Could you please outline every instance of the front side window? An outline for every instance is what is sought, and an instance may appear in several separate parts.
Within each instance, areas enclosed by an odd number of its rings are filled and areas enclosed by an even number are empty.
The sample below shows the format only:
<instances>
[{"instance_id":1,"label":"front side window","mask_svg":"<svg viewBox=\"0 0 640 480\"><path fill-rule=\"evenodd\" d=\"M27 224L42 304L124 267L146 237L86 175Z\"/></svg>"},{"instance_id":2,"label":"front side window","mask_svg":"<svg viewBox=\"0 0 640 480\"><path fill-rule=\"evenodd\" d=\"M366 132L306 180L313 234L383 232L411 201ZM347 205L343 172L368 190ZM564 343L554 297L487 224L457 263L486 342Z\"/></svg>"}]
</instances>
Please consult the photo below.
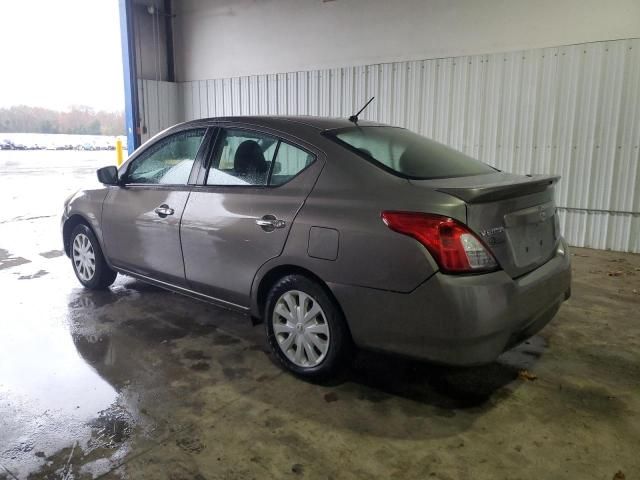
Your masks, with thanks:
<instances>
[{"instance_id":1,"label":"front side window","mask_svg":"<svg viewBox=\"0 0 640 480\"><path fill-rule=\"evenodd\" d=\"M126 174L126 183L145 184L156 184L187 185L192 167L205 134L206 129L195 129L178 133L165 138L153 145L139 157L132 162Z\"/></svg>"},{"instance_id":2,"label":"front side window","mask_svg":"<svg viewBox=\"0 0 640 480\"><path fill-rule=\"evenodd\" d=\"M269 135L242 130L230 130L222 131L222 136L207 175L206 185L233 186L276 186L284 184L299 173L313 161L314 157L306 152Z\"/></svg>"},{"instance_id":3,"label":"front side window","mask_svg":"<svg viewBox=\"0 0 640 480\"><path fill-rule=\"evenodd\" d=\"M340 144L347 146L363 157L401 176L417 179L426 179L467 176L496 172L492 167L447 146L435 141L401 128L391 127L351 127L349 128L327 133L331 137L337 139Z\"/></svg>"}]
</instances>

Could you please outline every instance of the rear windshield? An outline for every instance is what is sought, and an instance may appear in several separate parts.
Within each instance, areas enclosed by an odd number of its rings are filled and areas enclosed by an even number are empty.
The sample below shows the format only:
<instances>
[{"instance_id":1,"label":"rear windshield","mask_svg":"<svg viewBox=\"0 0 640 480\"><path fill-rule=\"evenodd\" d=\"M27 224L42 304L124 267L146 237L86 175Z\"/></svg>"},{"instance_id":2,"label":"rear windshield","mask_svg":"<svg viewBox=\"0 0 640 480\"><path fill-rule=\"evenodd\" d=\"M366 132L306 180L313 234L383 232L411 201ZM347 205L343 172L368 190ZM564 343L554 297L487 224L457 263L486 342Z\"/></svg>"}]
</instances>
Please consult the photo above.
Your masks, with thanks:
<instances>
[{"instance_id":1,"label":"rear windshield","mask_svg":"<svg viewBox=\"0 0 640 480\"><path fill-rule=\"evenodd\" d=\"M339 143L367 159L400 176L418 179L428 179L477 175L495 172L495 169L477 160L447 146L414 133L402 128L369 126L367 127L354 127L326 132L329 136L337 139Z\"/></svg>"}]
</instances>

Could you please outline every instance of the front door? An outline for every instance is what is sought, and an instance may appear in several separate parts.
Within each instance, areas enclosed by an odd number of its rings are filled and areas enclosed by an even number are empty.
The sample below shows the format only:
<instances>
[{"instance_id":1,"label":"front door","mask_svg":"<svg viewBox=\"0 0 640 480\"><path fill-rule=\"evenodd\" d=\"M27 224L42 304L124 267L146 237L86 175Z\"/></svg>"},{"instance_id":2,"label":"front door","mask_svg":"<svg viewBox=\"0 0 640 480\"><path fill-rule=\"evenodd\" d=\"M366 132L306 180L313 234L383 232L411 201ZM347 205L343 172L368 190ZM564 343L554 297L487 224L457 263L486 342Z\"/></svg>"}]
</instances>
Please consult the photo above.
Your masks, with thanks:
<instances>
[{"instance_id":1,"label":"front door","mask_svg":"<svg viewBox=\"0 0 640 480\"><path fill-rule=\"evenodd\" d=\"M159 280L182 286L185 284L184 267L180 242L180 222L190 191L188 181L205 133L205 128L187 130L162 138L147 148L132 160L122 178L122 185L111 188L104 202L103 215L103 237L107 256L115 266Z\"/></svg>"},{"instance_id":2,"label":"front door","mask_svg":"<svg viewBox=\"0 0 640 480\"><path fill-rule=\"evenodd\" d=\"M282 252L291 224L312 188L322 166L316 155L301 147L267 134L239 128L221 129L204 184L193 188L183 215L181 234L186 277L191 289L242 308L248 306L252 281L261 265Z\"/></svg>"}]
</instances>

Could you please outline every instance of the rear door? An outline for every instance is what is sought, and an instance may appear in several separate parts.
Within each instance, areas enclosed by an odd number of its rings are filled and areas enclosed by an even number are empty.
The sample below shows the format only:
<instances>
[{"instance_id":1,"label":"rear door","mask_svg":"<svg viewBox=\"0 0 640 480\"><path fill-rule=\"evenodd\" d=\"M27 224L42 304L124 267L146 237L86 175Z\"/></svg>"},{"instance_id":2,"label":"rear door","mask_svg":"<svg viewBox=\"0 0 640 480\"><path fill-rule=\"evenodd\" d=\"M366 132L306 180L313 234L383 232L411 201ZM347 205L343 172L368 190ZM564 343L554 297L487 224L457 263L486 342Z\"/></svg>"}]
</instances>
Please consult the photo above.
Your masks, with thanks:
<instances>
[{"instance_id":1,"label":"rear door","mask_svg":"<svg viewBox=\"0 0 640 480\"><path fill-rule=\"evenodd\" d=\"M219 129L215 149L203 172L201 185L194 187L183 215L181 233L186 277L190 287L196 291L237 306L248 307L252 282L258 269L268 260L281 254L293 221L311 190L322 168L321 153L290 139L285 140L272 133L240 127Z\"/></svg>"},{"instance_id":2,"label":"rear door","mask_svg":"<svg viewBox=\"0 0 640 480\"><path fill-rule=\"evenodd\" d=\"M104 242L107 255L113 264L117 267L177 285L185 285L184 267L181 250L179 224L190 192L189 179L197 156L205 137L206 129L196 128L182 131L163 138L148 147L131 161L122 177L122 185L110 188L104 203L102 221Z\"/></svg>"}]
</instances>

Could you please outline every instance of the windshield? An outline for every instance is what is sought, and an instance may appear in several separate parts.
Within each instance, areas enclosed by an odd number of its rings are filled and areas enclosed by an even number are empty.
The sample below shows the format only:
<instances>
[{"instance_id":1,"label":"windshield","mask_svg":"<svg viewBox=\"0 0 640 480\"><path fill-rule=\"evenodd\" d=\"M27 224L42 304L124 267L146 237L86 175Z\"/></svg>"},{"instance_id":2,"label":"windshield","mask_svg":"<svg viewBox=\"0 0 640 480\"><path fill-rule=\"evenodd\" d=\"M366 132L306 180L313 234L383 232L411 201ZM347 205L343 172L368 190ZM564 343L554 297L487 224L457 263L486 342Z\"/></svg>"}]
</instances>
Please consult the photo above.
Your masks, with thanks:
<instances>
[{"instance_id":1,"label":"windshield","mask_svg":"<svg viewBox=\"0 0 640 480\"><path fill-rule=\"evenodd\" d=\"M424 137L402 128L390 127L356 127L327 132L330 136L338 140L340 144L349 148L369 160L401 176L418 179L428 179L477 175L495 172L493 168L473 158L433 140Z\"/></svg>"}]
</instances>

